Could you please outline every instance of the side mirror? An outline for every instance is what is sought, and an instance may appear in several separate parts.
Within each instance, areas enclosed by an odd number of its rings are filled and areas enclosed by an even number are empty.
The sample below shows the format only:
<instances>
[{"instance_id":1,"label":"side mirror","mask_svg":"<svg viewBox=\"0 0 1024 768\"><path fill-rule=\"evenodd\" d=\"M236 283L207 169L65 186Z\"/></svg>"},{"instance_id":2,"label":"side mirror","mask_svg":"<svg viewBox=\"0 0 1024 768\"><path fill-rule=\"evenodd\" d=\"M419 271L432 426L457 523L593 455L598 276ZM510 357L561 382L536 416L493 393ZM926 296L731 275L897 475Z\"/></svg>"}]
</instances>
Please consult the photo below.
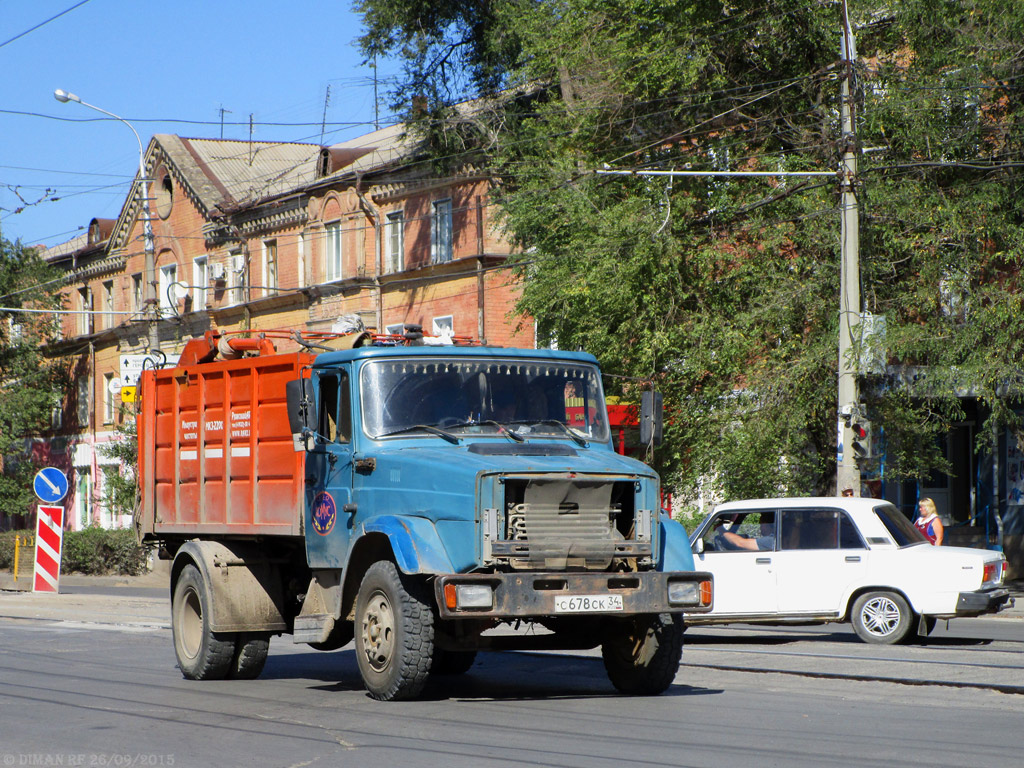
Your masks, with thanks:
<instances>
[{"instance_id":1,"label":"side mirror","mask_svg":"<svg viewBox=\"0 0 1024 768\"><path fill-rule=\"evenodd\" d=\"M663 406L661 393L656 391L644 391L641 396L640 431L640 441L642 445L651 445L658 446L662 444L663 430Z\"/></svg>"},{"instance_id":2,"label":"side mirror","mask_svg":"<svg viewBox=\"0 0 1024 768\"><path fill-rule=\"evenodd\" d=\"M692 547L692 551L696 554L703 554L704 550L704 542L703 538L697 538L693 543Z\"/></svg>"},{"instance_id":3,"label":"side mirror","mask_svg":"<svg viewBox=\"0 0 1024 768\"><path fill-rule=\"evenodd\" d=\"M307 394L307 379L300 378L286 383L286 397L289 426L293 439L295 451L309 451L313 445L314 435L310 430L308 420L311 402Z\"/></svg>"}]
</instances>

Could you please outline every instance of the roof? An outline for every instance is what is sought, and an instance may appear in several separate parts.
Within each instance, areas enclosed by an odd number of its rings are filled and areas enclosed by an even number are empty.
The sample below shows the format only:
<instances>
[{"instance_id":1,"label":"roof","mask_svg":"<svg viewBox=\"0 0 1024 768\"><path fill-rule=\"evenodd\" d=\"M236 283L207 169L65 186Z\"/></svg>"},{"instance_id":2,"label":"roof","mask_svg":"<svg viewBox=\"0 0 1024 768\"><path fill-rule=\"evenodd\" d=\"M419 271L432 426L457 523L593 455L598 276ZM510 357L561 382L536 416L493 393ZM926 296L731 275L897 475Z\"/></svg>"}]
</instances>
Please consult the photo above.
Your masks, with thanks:
<instances>
[{"instance_id":1,"label":"roof","mask_svg":"<svg viewBox=\"0 0 1024 768\"><path fill-rule=\"evenodd\" d=\"M420 140L409 134L407 124L398 123L329 147L328 152L335 158L343 158L350 161L343 165L328 168L328 173L317 181L326 181L350 174L370 171L394 165L410 158L416 154L421 144Z\"/></svg>"},{"instance_id":2,"label":"roof","mask_svg":"<svg viewBox=\"0 0 1024 768\"><path fill-rule=\"evenodd\" d=\"M217 208L225 210L294 191L315 180L317 163L322 147L317 144L255 142L215 139L184 138L171 134L159 134L154 136L192 192L197 195L207 211Z\"/></svg>"}]
</instances>

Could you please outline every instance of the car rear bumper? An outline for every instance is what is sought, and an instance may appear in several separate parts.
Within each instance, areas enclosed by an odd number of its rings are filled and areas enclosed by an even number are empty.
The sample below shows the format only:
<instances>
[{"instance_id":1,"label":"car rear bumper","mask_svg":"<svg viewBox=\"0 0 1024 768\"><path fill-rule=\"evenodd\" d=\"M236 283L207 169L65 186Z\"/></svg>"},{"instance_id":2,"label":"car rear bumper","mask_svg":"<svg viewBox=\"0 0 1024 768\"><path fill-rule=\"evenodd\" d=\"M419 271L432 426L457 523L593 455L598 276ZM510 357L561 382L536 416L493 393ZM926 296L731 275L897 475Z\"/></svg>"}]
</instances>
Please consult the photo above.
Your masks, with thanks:
<instances>
[{"instance_id":1,"label":"car rear bumper","mask_svg":"<svg viewBox=\"0 0 1024 768\"><path fill-rule=\"evenodd\" d=\"M960 617L971 616L976 616L987 613L994 613L1014 605L1014 600L1010 595L1009 590L1001 589L961 592L958 597L955 615Z\"/></svg>"}]
</instances>

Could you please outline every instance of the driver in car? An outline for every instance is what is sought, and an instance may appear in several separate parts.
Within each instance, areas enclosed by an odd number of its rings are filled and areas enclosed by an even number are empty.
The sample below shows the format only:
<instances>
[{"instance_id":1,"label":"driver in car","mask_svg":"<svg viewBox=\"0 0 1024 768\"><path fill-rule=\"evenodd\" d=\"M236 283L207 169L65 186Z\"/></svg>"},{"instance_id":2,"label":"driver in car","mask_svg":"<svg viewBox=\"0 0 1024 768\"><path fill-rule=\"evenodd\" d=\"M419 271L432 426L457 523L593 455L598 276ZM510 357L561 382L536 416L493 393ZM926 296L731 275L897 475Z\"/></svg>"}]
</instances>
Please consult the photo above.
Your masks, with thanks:
<instances>
[{"instance_id":1,"label":"driver in car","mask_svg":"<svg viewBox=\"0 0 1024 768\"><path fill-rule=\"evenodd\" d=\"M719 533L727 548L733 549L756 550L773 550L775 543L775 529L774 522L762 520L760 524L760 536L753 537L727 530Z\"/></svg>"}]
</instances>

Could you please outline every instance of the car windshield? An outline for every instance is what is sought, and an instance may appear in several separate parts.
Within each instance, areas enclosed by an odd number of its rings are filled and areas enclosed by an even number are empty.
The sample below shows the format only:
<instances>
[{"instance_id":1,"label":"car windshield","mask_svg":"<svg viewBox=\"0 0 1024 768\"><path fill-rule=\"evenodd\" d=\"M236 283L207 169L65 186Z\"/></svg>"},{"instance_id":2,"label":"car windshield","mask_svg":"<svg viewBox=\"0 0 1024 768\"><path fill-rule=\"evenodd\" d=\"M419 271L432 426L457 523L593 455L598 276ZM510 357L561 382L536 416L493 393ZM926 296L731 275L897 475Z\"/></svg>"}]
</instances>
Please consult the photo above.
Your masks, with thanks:
<instances>
[{"instance_id":1,"label":"car windshield","mask_svg":"<svg viewBox=\"0 0 1024 768\"><path fill-rule=\"evenodd\" d=\"M417 433L417 427L436 427L456 435L506 435L510 432L527 439L537 436L568 439L572 437L606 442L609 435L606 410L598 371L595 366L573 363L508 359L467 359L418 358L402 360L389 359L370 361L361 370L362 427L369 437L378 438L400 433L406 436Z\"/></svg>"},{"instance_id":2,"label":"car windshield","mask_svg":"<svg viewBox=\"0 0 1024 768\"><path fill-rule=\"evenodd\" d=\"M902 547L910 545L929 542L921 531L917 529L915 525L892 504L882 504L874 508L875 514L881 521L898 546Z\"/></svg>"}]
</instances>

